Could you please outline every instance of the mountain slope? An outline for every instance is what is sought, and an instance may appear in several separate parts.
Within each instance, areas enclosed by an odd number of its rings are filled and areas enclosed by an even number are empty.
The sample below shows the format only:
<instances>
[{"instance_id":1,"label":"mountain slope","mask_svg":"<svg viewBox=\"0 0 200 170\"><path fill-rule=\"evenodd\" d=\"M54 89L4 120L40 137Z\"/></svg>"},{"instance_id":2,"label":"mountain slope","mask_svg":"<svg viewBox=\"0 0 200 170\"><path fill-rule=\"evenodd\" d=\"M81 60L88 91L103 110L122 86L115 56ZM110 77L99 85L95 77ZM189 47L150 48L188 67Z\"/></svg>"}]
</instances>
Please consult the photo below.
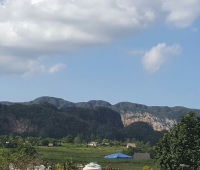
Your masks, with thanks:
<instances>
[{"instance_id":1,"label":"mountain slope","mask_svg":"<svg viewBox=\"0 0 200 170\"><path fill-rule=\"evenodd\" d=\"M119 134L121 137L121 133L115 133L123 127L119 113L116 112L108 108L84 109L86 108L69 108L74 110L59 110L54 106L46 103L39 105L40 104L25 105L21 104L5 105L0 104L0 135L12 133L18 134L26 136L36 136L57 138L61 138L70 134L75 136L81 133L86 136L89 136L93 134L101 136L103 138L119 138ZM87 117L83 116L87 114Z\"/></svg>"},{"instance_id":2,"label":"mountain slope","mask_svg":"<svg viewBox=\"0 0 200 170\"><path fill-rule=\"evenodd\" d=\"M54 104L57 108L77 107L92 108L96 107L97 106L101 106L108 107L120 113L122 122L124 126L127 126L135 122L145 122L152 126L154 130L160 131L164 130L168 130L174 126L180 118L182 116L192 110L196 112L199 116L200 114L200 110L187 108L178 106L174 107L160 106L147 106L145 105L128 102L121 102L114 105L112 105L109 103L105 101L95 100L91 100L93 101L86 102L74 103L70 105L61 105L57 106ZM56 101L61 99L53 98ZM49 97L42 97L39 99L47 98Z\"/></svg>"},{"instance_id":3,"label":"mountain slope","mask_svg":"<svg viewBox=\"0 0 200 170\"><path fill-rule=\"evenodd\" d=\"M122 121L121 122L121 117L119 113L111 109L104 107L96 107L94 108L69 108L62 110L64 112L70 115L72 115L82 120L89 121L95 121L99 123L99 124L103 124L111 126L119 129L124 127Z\"/></svg>"},{"instance_id":4,"label":"mountain slope","mask_svg":"<svg viewBox=\"0 0 200 170\"><path fill-rule=\"evenodd\" d=\"M47 103L51 104L55 106L59 109L61 109L62 107L62 109L70 107L75 107L75 104L72 102L67 101L60 98L57 98L45 96L44 97L40 97L35 99L35 100L28 102L22 103L25 104L42 104Z\"/></svg>"},{"instance_id":5,"label":"mountain slope","mask_svg":"<svg viewBox=\"0 0 200 170\"><path fill-rule=\"evenodd\" d=\"M53 105L58 109L77 108L81 107L82 108L94 108L99 106L104 107L106 107L118 112L121 116L121 120L122 120L124 126L127 126L133 123L138 122L145 122L152 126L154 130L160 131L164 130L168 130L173 127L176 122L180 119L180 117L184 115L190 111L195 111L199 116L200 114L200 110L187 108L178 106L174 107L160 106L147 106L145 105L128 102L121 102L114 105L112 105L108 102L100 100L93 100L86 102L81 102L75 103L64 100L60 98L57 98L45 96L44 97L40 97L32 101L21 103L26 105L41 104L48 103ZM4 104L13 104L8 102L4 102Z\"/></svg>"}]
</instances>

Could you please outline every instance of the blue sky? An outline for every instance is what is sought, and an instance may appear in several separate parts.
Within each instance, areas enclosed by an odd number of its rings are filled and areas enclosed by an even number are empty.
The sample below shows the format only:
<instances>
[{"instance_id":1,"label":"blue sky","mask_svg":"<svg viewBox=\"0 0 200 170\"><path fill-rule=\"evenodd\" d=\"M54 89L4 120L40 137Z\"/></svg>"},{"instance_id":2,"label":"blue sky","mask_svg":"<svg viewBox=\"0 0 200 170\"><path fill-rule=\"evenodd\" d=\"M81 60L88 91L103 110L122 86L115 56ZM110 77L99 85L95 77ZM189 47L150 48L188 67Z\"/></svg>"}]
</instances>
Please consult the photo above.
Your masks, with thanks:
<instances>
[{"instance_id":1,"label":"blue sky","mask_svg":"<svg viewBox=\"0 0 200 170\"><path fill-rule=\"evenodd\" d=\"M59 0L55 1L51 0L21 0L20 2L13 0L1 0L0 15L0 101L5 101L18 102L29 101L41 96L49 96L61 98L69 101L76 102L95 100L104 100L114 104L124 101L143 104L150 106L181 106L200 109L200 60L199 56L200 52L200 0L153 0L150 2L146 0L105 0L99 1L95 0L91 1L87 0Z\"/></svg>"}]
</instances>

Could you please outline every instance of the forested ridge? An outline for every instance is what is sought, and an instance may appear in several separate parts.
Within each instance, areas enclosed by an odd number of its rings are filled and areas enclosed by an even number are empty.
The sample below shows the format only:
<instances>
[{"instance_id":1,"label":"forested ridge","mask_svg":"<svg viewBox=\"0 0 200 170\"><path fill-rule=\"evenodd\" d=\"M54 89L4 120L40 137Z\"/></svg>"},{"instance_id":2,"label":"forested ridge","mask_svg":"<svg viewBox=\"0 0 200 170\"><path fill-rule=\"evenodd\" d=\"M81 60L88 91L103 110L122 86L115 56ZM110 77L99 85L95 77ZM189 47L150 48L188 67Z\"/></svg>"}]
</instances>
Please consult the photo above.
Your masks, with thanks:
<instances>
[{"instance_id":1,"label":"forested ridge","mask_svg":"<svg viewBox=\"0 0 200 170\"><path fill-rule=\"evenodd\" d=\"M128 112L139 113L144 113L146 112L151 114L157 117L163 118L170 118L179 120L181 116L183 116L187 113L191 111L195 111L197 115L200 115L200 110L198 109L192 108L188 108L181 106L170 107L166 106L149 106L141 104L128 102L120 102L116 104L113 105L106 101L100 100L91 100L87 102L78 102L76 103L64 100L64 99L46 96L42 96L28 102L22 102L19 104L28 105L32 105L39 104L39 105L47 103L52 105L56 107L57 109L76 108L94 108L99 106L102 107L106 107L116 111L121 114L124 114ZM17 103L7 102L0 102L1 103L7 105L12 105Z\"/></svg>"},{"instance_id":2,"label":"forested ridge","mask_svg":"<svg viewBox=\"0 0 200 170\"><path fill-rule=\"evenodd\" d=\"M153 130L153 128L146 123L142 122L138 122L124 128L119 113L111 109L106 107L98 106L94 108L86 108L76 107L71 108L59 109L55 106L47 103L42 104L34 104L30 105L22 104L16 104L8 105L0 104L0 135L10 134L10 133L23 136L31 136L47 138L62 138L70 135L74 137L81 135L84 140L89 141L92 135L99 138L103 139L120 140L124 140L128 138L132 139L133 138L140 141L148 142L155 144L159 139L162 136L163 132L157 132Z\"/></svg>"}]
</instances>

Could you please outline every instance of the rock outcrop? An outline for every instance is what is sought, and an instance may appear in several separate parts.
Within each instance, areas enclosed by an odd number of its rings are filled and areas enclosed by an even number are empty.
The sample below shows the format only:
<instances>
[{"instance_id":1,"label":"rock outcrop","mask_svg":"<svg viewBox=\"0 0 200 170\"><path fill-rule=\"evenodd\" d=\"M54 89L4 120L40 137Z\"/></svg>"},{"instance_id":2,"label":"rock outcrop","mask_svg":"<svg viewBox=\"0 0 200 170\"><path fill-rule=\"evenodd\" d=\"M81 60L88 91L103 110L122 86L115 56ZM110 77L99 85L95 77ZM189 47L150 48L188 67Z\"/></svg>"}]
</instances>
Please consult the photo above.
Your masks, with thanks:
<instances>
[{"instance_id":1,"label":"rock outcrop","mask_svg":"<svg viewBox=\"0 0 200 170\"><path fill-rule=\"evenodd\" d=\"M148 123L152 126L154 130L158 131L167 130L167 131L174 126L177 122L177 120L175 119L163 118L159 118L147 112L143 113L140 113L129 112L121 114L121 118L124 125L125 126L127 126L135 122L144 122Z\"/></svg>"}]
</instances>

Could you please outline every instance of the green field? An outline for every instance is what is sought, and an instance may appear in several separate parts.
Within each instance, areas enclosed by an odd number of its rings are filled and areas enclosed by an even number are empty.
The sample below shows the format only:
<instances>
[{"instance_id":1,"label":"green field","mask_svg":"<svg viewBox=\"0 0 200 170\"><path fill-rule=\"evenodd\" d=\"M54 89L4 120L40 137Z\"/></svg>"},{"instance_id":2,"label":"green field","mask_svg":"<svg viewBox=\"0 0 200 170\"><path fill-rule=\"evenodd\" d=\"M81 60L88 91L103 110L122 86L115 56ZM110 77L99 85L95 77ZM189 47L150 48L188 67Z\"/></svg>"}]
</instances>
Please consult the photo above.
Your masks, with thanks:
<instances>
[{"instance_id":1,"label":"green field","mask_svg":"<svg viewBox=\"0 0 200 170\"><path fill-rule=\"evenodd\" d=\"M151 168L155 169L155 160L144 160L124 159L105 159L104 156L110 154L117 152L121 152L127 148L122 146L118 147L91 147L71 145L65 145L67 146L57 147L36 147L39 157L40 157L44 160L53 165L57 163L61 163L68 158L73 158L74 162L79 163L84 165L89 163L91 162L95 162L101 165L104 170L108 164L112 164L113 169L126 170L142 170L142 167L147 166L151 167Z\"/></svg>"}]
</instances>

